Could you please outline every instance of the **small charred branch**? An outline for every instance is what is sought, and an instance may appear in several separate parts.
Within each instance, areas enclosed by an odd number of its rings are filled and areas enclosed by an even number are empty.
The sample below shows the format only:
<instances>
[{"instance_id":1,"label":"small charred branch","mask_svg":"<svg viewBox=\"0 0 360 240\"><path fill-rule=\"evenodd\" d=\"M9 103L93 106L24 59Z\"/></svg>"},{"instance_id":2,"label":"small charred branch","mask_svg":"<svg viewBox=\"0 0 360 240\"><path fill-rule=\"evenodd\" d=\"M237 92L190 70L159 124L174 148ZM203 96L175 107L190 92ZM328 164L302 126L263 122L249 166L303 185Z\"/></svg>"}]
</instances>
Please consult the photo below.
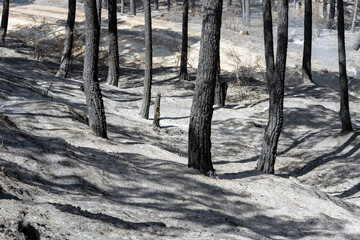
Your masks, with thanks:
<instances>
[{"instance_id":1,"label":"small charred branch","mask_svg":"<svg viewBox=\"0 0 360 240\"><path fill-rule=\"evenodd\" d=\"M153 122L154 126L161 128L160 127L160 105L161 93L158 93L155 101L154 110L154 120Z\"/></svg>"}]
</instances>

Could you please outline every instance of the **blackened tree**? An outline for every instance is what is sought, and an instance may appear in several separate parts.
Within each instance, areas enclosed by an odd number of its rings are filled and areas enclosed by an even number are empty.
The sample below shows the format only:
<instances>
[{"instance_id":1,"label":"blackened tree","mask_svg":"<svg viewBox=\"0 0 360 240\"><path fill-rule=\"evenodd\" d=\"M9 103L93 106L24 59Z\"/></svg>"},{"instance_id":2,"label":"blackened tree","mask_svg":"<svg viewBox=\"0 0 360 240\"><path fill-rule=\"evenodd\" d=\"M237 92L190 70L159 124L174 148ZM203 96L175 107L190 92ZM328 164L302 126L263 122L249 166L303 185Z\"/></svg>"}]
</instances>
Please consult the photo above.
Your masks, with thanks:
<instances>
[{"instance_id":1,"label":"blackened tree","mask_svg":"<svg viewBox=\"0 0 360 240\"><path fill-rule=\"evenodd\" d=\"M97 12L96 2L93 0L84 0L85 22L86 27L85 34L85 43L84 66L83 72L84 88L86 99L87 108L89 120L89 125L91 130L98 136L105 138L107 137L107 129L104 105L103 103L102 96L98 80L98 65L99 45L99 41L100 31Z\"/></svg>"},{"instance_id":2,"label":"blackened tree","mask_svg":"<svg viewBox=\"0 0 360 240\"><path fill-rule=\"evenodd\" d=\"M266 173L274 173L274 167L276 158L278 141L282 129L283 119L283 109L284 89L284 85L286 65L288 38L288 0L280 0L278 4L278 32L276 60L275 72L273 77L269 83L269 119L268 124L265 130L264 136L261 149L260 156L257 163L257 169Z\"/></svg>"},{"instance_id":3,"label":"blackened tree","mask_svg":"<svg viewBox=\"0 0 360 240\"><path fill-rule=\"evenodd\" d=\"M346 60L345 45L344 22L344 15L343 0L338 0L337 4L338 18L338 52L339 66L340 88L340 115L342 126L342 132L351 131L352 127L350 116L349 105L348 88L348 84L346 68Z\"/></svg>"},{"instance_id":4,"label":"blackened tree","mask_svg":"<svg viewBox=\"0 0 360 240\"><path fill-rule=\"evenodd\" d=\"M202 173L208 176L215 177L216 175L212 164L211 153L211 122L212 118L217 68L217 64L219 52L222 7L223 1L221 0L207 0L204 5L204 11L202 25L202 29L200 45L199 62L196 80L196 84L191 111L189 127L188 152L188 166L197 169Z\"/></svg>"},{"instance_id":5,"label":"blackened tree","mask_svg":"<svg viewBox=\"0 0 360 240\"><path fill-rule=\"evenodd\" d=\"M98 23L100 27L101 30L101 25L102 9L102 0L96 0L97 4L97 10L98 14L97 12L98 18Z\"/></svg>"},{"instance_id":6,"label":"blackened tree","mask_svg":"<svg viewBox=\"0 0 360 240\"><path fill-rule=\"evenodd\" d=\"M148 119L149 117L149 112L151 96L152 76L152 38L151 19L151 15L150 0L143 0L144 7L145 29L145 70L144 83L143 100L141 110L141 114L143 118Z\"/></svg>"},{"instance_id":7,"label":"blackened tree","mask_svg":"<svg viewBox=\"0 0 360 240\"><path fill-rule=\"evenodd\" d=\"M135 17L136 13L136 0L130 0L130 15L134 15Z\"/></svg>"},{"instance_id":8,"label":"blackened tree","mask_svg":"<svg viewBox=\"0 0 360 240\"><path fill-rule=\"evenodd\" d=\"M64 46L62 53L62 55L59 69L56 74L56 77L61 77L66 78L68 73L69 66L71 59L72 53L72 49L74 37L74 30L76 11L76 0L69 0L68 3L68 12L65 35Z\"/></svg>"},{"instance_id":9,"label":"blackened tree","mask_svg":"<svg viewBox=\"0 0 360 240\"><path fill-rule=\"evenodd\" d=\"M274 57L273 36L273 26L272 19L271 4L271 0L263 0L262 5L263 3L263 20L264 42L265 51L266 73L266 77L267 85L268 87L269 83L273 77L273 76L275 69Z\"/></svg>"},{"instance_id":10,"label":"blackened tree","mask_svg":"<svg viewBox=\"0 0 360 240\"><path fill-rule=\"evenodd\" d=\"M189 4L189 0L183 0L183 10L182 29L182 40L180 69L180 80L189 80L188 75L187 67L188 59L188 18Z\"/></svg>"},{"instance_id":11,"label":"blackened tree","mask_svg":"<svg viewBox=\"0 0 360 240\"><path fill-rule=\"evenodd\" d=\"M302 81L307 83L311 82L312 83L311 60L312 46L312 0L305 0L305 4L304 23L304 38L303 49L302 70Z\"/></svg>"},{"instance_id":12,"label":"blackened tree","mask_svg":"<svg viewBox=\"0 0 360 240\"><path fill-rule=\"evenodd\" d=\"M8 25L9 11L9 0L3 0L3 7L1 23L0 30L0 45L3 45L5 43L5 39L7 32Z\"/></svg>"},{"instance_id":13,"label":"blackened tree","mask_svg":"<svg viewBox=\"0 0 360 240\"><path fill-rule=\"evenodd\" d=\"M327 28L332 28L334 22L335 16L335 10L336 0L330 0L330 4L329 17L327 25Z\"/></svg>"},{"instance_id":14,"label":"blackened tree","mask_svg":"<svg viewBox=\"0 0 360 240\"><path fill-rule=\"evenodd\" d=\"M117 25L117 5L116 0L108 0L108 23L109 45L109 49L108 70L107 83L114 86L118 86L119 72L119 55L118 46Z\"/></svg>"}]
</instances>

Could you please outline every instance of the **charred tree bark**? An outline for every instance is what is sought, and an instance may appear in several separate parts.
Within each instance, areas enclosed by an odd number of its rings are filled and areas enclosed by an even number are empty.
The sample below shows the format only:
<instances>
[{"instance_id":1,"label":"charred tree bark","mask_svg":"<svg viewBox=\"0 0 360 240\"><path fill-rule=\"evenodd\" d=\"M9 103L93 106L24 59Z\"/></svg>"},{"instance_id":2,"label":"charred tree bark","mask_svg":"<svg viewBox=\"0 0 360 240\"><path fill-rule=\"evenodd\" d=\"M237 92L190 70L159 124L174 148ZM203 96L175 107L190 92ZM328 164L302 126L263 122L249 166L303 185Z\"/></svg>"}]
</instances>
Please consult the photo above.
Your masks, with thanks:
<instances>
[{"instance_id":1,"label":"charred tree bark","mask_svg":"<svg viewBox=\"0 0 360 240\"><path fill-rule=\"evenodd\" d=\"M7 32L8 25L9 11L9 0L3 0L3 7L1 23L0 30L0 45L3 45L5 43L5 39Z\"/></svg>"},{"instance_id":2,"label":"charred tree bark","mask_svg":"<svg viewBox=\"0 0 360 240\"><path fill-rule=\"evenodd\" d=\"M335 0L330 0L330 7L329 14L329 18L327 26L327 28L332 28L334 22L335 16L335 7L336 3Z\"/></svg>"},{"instance_id":3,"label":"charred tree bark","mask_svg":"<svg viewBox=\"0 0 360 240\"><path fill-rule=\"evenodd\" d=\"M344 15L343 0L338 0L337 6L338 16L338 44L339 66L340 88L340 115L342 126L342 132L350 131L353 130L350 117L349 105L348 88L348 82L346 68L346 60L345 45L344 22Z\"/></svg>"},{"instance_id":4,"label":"charred tree bark","mask_svg":"<svg viewBox=\"0 0 360 240\"><path fill-rule=\"evenodd\" d=\"M63 48L60 66L58 72L56 73L56 77L61 77L66 78L67 76L70 63L72 54L72 50L74 35L74 30L76 11L76 0L69 0L68 3L68 14L66 28L64 44L64 48Z\"/></svg>"},{"instance_id":5,"label":"charred tree bark","mask_svg":"<svg viewBox=\"0 0 360 240\"><path fill-rule=\"evenodd\" d=\"M352 19L351 32L353 32L354 34L355 30L356 21L358 6L358 0L355 0L354 6L353 21Z\"/></svg>"},{"instance_id":6,"label":"charred tree bark","mask_svg":"<svg viewBox=\"0 0 360 240\"><path fill-rule=\"evenodd\" d=\"M100 33L99 24L98 20L96 2L92 0L84 0L85 22L86 27L85 36L85 43L84 66L83 74L84 86L84 91L86 96L86 100L89 120L89 125L91 130L98 136L105 138L107 137L107 128L106 124L105 111L103 103L102 96L98 80L98 66L99 44L99 39Z\"/></svg>"},{"instance_id":7,"label":"charred tree bark","mask_svg":"<svg viewBox=\"0 0 360 240\"><path fill-rule=\"evenodd\" d=\"M135 16L136 14L136 0L130 0L130 15L131 15Z\"/></svg>"},{"instance_id":8,"label":"charred tree bark","mask_svg":"<svg viewBox=\"0 0 360 240\"><path fill-rule=\"evenodd\" d=\"M102 9L102 0L96 0L97 4L97 10L98 14L97 12L98 18L98 24L101 30L101 25Z\"/></svg>"},{"instance_id":9,"label":"charred tree bark","mask_svg":"<svg viewBox=\"0 0 360 240\"><path fill-rule=\"evenodd\" d=\"M278 4L278 33L276 61L276 65L274 75L269 84L269 119L268 124L265 130L262 146L259 159L257 163L257 169L264 172L273 174L277 151L278 141L282 129L283 119L283 109L284 89L284 85L286 65L288 38L288 0L280 0Z\"/></svg>"},{"instance_id":10,"label":"charred tree bark","mask_svg":"<svg viewBox=\"0 0 360 240\"><path fill-rule=\"evenodd\" d=\"M265 52L266 72L266 76L267 86L268 86L272 79L274 74L275 69L274 58L273 36L272 11L271 13L271 0L263 0L263 18L264 42Z\"/></svg>"},{"instance_id":11,"label":"charred tree bark","mask_svg":"<svg viewBox=\"0 0 360 240\"><path fill-rule=\"evenodd\" d=\"M108 71L107 82L109 85L118 86L119 74L119 55L118 46L117 25L117 7L116 0L108 0L108 20L109 42L109 48Z\"/></svg>"},{"instance_id":12,"label":"charred tree bark","mask_svg":"<svg viewBox=\"0 0 360 240\"><path fill-rule=\"evenodd\" d=\"M149 117L149 112L151 96L152 76L152 38L151 19L151 15L150 0L143 0L144 6L145 28L145 69L144 84L143 99L141 111L141 114L143 118L148 119Z\"/></svg>"},{"instance_id":13,"label":"charred tree bark","mask_svg":"<svg viewBox=\"0 0 360 240\"><path fill-rule=\"evenodd\" d=\"M183 0L183 5L182 34L182 41L181 54L180 73L180 80L189 80L187 68L188 58L188 18L189 4L189 0Z\"/></svg>"},{"instance_id":14,"label":"charred tree bark","mask_svg":"<svg viewBox=\"0 0 360 240\"><path fill-rule=\"evenodd\" d=\"M195 91L191 111L189 127L188 156L188 166L197 169L202 173L208 176L215 177L216 175L212 164L211 155L211 123L213 111L214 96L216 80L217 64L219 52L220 35L222 8L223 0L206 0L204 7L204 13L203 17L201 38L200 45L199 62L197 74Z\"/></svg>"},{"instance_id":15,"label":"charred tree bark","mask_svg":"<svg viewBox=\"0 0 360 240\"><path fill-rule=\"evenodd\" d=\"M305 4L304 23L304 36L303 51L302 72L302 81L308 83L313 83L312 78L311 64L312 48L312 0L305 0Z\"/></svg>"},{"instance_id":16,"label":"charred tree bark","mask_svg":"<svg viewBox=\"0 0 360 240\"><path fill-rule=\"evenodd\" d=\"M155 101L154 108L154 118L153 122L154 126L158 127L159 129L160 127L160 106L161 94L159 93L158 92L157 97Z\"/></svg>"}]
</instances>

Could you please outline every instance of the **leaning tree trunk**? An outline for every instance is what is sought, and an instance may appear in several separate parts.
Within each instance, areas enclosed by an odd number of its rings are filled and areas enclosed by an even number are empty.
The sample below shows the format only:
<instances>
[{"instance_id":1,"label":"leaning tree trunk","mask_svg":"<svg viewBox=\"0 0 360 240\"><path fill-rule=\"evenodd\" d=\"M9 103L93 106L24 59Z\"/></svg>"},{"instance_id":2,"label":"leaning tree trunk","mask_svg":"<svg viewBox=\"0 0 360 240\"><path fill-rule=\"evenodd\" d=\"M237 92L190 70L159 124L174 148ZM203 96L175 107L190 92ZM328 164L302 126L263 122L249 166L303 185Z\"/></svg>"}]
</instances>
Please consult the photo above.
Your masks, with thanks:
<instances>
[{"instance_id":1,"label":"leaning tree trunk","mask_svg":"<svg viewBox=\"0 0 360 240\"><path fill-rule=\"evenodd\" d=\"M263 0L263 21L264 39L266 70L266 79L267 85L269 88L269 84L273 78L274 73L275 69L274 58L273 37L273 28L272 19L271 4L271 0Z\"/></svg>"},{"instance_id":2,"label":"leaning tree trunk","mask_svg":"<svg viewBox=\"0 0 360 240\"><path fill-rule=\"evenodd\" d=\"M305 0L305 4L304 23L304 36L303 51L302 72L302 79L303 83L312 83L311 61L312 45L312 0Z\"/></svg>"},{"instance_id":3,"label":"leaning tree trunk","mask_svg":"<svg viewBox=\"0 0 360 240\"><path fill-rule=\"evenodd\" d=\"M338 0L337 6L338 14L338 50L339 66L340 88L340 115L342 126L342 132L351 131L352 127L350 116L349 106L348 87L348 83L346 69L346 60L345 45L344 22L344 15L343 0Z\"/></svg>"},{"instance_id":4,"label":"leaning tree trunk","mask_svg":"<svg viewBox=\"0 0 360 240\"><path fill-rule=\"evenodd\" d=\"M71 58L72 50L74 35L74 30L76 11L76 0L69 0L68 3L68 14L66 28L64 44L64 46L62 54L60 66L58 72L56 73L56 77L61 77L66 78L68 73L68 69L70 64Z\"/></svg>"},{"instance_id":5,"label":"leaning tree trunk","mask_svg":"<svg viewBox=\"0 0 360 240\"><path fill-rule=\"evenodd\" d=\"M143 100L141 110L141 114L143 118L148 119L149 117L149 112L151 96L152 76L152 38L151 19L151 15L150 0L143 0L144 7L145 27L145 70L144 83Z\"/></svg>"},{"instance_id":6,"label":"leaning tree trunk","mask_svg":"<svg viewBox=\"0 0 360 240\"><path fill-rule=\"evenodd\" d=\"M136 14L136 0L130 0L130 15L131 15L135 16Z\"/></svg>"},{"instance_id":7,"label":"leaning tree trunk","mask_svg":"<svg viewBox=\"0 0 360 240\"><path fill-rule=\"evenodd\" d=\"M351 32L353 32L354 34L355 30L356 21L358 6L358 0L353 0L355 1L354 6L353 21L352 19Z\"/></svg>"},{"instance_id":8,"label":"leaning tree trunk","mask_svg":"<svg viewBox=\"0 0 360 240\"><path fill-rule=\"evenodd\" d=\"M85 43L84 66L83 72L84 86L84 90L86 98L90 129L98 136L105 138L107 137L107 128L106 124L105 111L103 103L102 96L98 80L98 66L99 44L99 40L100 32L96 5L95 1L91 0L84 0L85 23L86 27L85 34Z\"/></svg>"},{"instance_id":9,"label":"leaning tree trunk","mask_svg":"<svg viewBox=\"0 0 360 240\"><path fill-rule=\"evenodd\" d=\"M189 80L188 75L187 69L188 57L188 16L189 4L189 0L183 0L183 5L182 34L182 41L181 54L180 73L180 80Z\"/></svg>"},{"instance_id":10,"label":"leaning tree trunk","mask_svg":"<svg viewBox=\"0 0 360 240\"><path fill-rule=\"evenodd\" d=\"M7 32L8 25L9 11L9 0L3 0L3 7L1 23L0 30L0 45L3 45L5 43L5 39Z\"/></svg>"},{"instance_id":11,"label":"leaning tree trunk","mask_svg":"<svg viewBox=\"0 0 360 240\"><path fill-rule=\"evenodd\" d=\"M274 167L276 158L278 141L282 129L283 117L284 82L285 78L286 63L288 39L288 0L280 0L278 6L278 33L276 61L275 73L269 84L269 119L268 124L265 130L262 146L259 159L257 163L257 169L266 173L274 173Z\"/></svg>"},{"instance_id":12,"label":"leaning tree trunk","mask_svg":"<svg viewBox=\"0 0 360 240\"><path fill-rule=\"evenodd\" d=\"M118 46L117 25L117 5L116 0L108 0L108 20L109 42L109 48L108 71L107 82L109 85L118 86L119 72L119 57Z\"/></svg>"},{"instance_id":13,"label":"leaning tree trunk","mask_svg":"<svg viewBox=\"0 0 360 240\"><path fill-rule=\"evenodd\" d=\"M207 0L204 5L204 13L203 17L201 38L200 45L199 62L197 74L195 91L191 111L189 127L188 158L188 166L197 169L205 175L215 177L216 175L212 164L211 155L211 123L213 111L214 96L217 70L217 64L219 52L220 35L222 8L223 0Z\"/></svg>"}]
</instances>

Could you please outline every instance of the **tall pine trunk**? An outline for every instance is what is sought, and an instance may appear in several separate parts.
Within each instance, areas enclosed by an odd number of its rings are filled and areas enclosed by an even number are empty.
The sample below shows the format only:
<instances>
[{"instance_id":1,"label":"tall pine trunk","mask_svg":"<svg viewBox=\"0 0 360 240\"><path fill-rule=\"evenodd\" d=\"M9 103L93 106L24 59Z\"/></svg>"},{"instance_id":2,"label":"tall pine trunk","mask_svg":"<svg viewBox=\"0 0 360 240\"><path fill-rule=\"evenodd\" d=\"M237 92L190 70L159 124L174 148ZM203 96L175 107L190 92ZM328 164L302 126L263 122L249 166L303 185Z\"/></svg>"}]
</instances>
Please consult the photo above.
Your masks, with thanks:
<instances>
[{"instance_id":1,"label":"tall pine trunk","mask_svg":"<svg viewBox=\"0 0 360 240\"><path fill-rule=\"evenodd\" d=\"M340 88L340 115L342 126L342 132L351 131L352 127L350 116L349 106L348 85L347 75L346 68L346 60L345 45L344 22L344 15L343 0L338 0L337 6L338 14L338 50L339 66Z\"/></svg>"},{"instance_id":2,"label":"tall pine trunk","mask_svg":"<svg viewBox=\"0 0 360 240\"><path fill-rule=\"evenodd\" d=\"M199 62L197 74L195 91L191 111L189 127L188 156L188 166L197 169L202 173L208 176L216 176L212 163L211 154L211 123L213 111L214 96L217 70L217 64L219 52L220 35L222 8L223 0L207 0L204 5L204 10L200 45Z\"/></svg>"},{"instance_id":3,"label":"tall pine trunk","mask_svg":"<svg viewBox=\"0 0 360 240\"><path fill-rule=\"evenodd\" d=\"M103 103L102 96L98 80L98 66L99 44L99 38L100 32L97 11L96 2L93 0L84 0L85 22L86 27L85 34L85 43L84 66L83 74L84 86L84 91L86 96L86 100L89 120L89 125L91 130L98 136L105 138L107 137L107 128L106 124L105 111Z\"/></svg>"},{"instance_id":4,"label":"tall pine trunk","mask_svg":"<svg viewBox=\"0 0 360 240\"><path fill-rule=\"evenodd\" d=\"M354 34L355 30L356 21L358 6L358 0L353 0L355 1L354 6L353 21L352 19L351 32L353 32Z\"/></svg>"},{"instance_id":5,"label":"tall pine trunk","mask_svg":"<svg viewBox=\"0 0 360 240\"><path fill-rule=\"evenodd\" d=\"M264 41L265 52L266 72L266 78L267 86L268 86L272 79L274 74L275 69L274 58L273 36L272 11L271 13L271 0L263 0L263 19Z\"/></svg>"},{"instance_id":6,"label":"tall pine trunk","mask_svg":"<svg viewBox=\"0 0 360 240\"><path fill-rule=\"evenodd\" d=\"M144 81L143 100L141 110L141 114L143 118L148 119L149 117L149 112L151 96L152 76L152 34L151 19L151 15L150 0L143 0L144 6L145 29L145 72Z\"/></svg>"},{"instance_id":7,"label":"tall pine trunk","mask_svg":"<svg viewBox=\"0 0 360 240\"><path fill-rule=\"evenodd\" d=\"M64 43L64 47L62 53L61 61L59 69L57 73L56 72L56 77L61 77L66 78L67 76L70 63L72 54L73 41L74 37L74 30L76 11L76 0L69 0L68 3L68 14L66 26L65 38Z\"/></svg>"},{"instance_id":8,"label":"tall pine trunk","mask_svg":"<svg viewBox=\"0 0 360 240\"><path fill-rule=\"evenodd\" d=\"M5 39L7 32L8 25L9 11L9 0L3 0L3 7L1 23L0 30L0 45L3 45L5 43Z\"/></svg>"},{"instance_id":9,"label":"tall pine trunk","mask_svg":"<svg viewBox=\"0 0 360 240\"><path fill-rule=\"evenodd\" d=\"M119 58L117 28L117 5L116 0L108 0L108 20L109 42L109 48L108 71L107 82L109 85L118 86L119 74Z\"/></svg>"},{"instance_id":10,"label":"tall pine trunk","mask_svg":"<svg viewBox=\"0 0 360 240\"><path fill-rule=\"evenodd\" d=\"M183 0L183 5L182 34L182 41L181 54L180 73L180 80L189 80L188 75L187 67L188 59L188 16L189 4L189 0Z\"/></svg>"},{"instance_id":11,"label":"tall pine trunk","mask_svg":"<svg viewBox=\"0 0 360 240\"><path fill-rule=\"evenodd\" d=\"M135 17L136 13L136 0L130 0L130 15L134 15Z\"/></svg>"},{"instance_id":12,"label":"tall pine trunk","mask_svg":"<svg viewBox=\"0 0 360 240\"><path fill-rule=\"evenodd\" d=\"M312 49L312 0L305 0L305 4L304 23L304 36L303 51L302 72L302 81L305 83L312 83L311 61Z\"/></svg>"},{"instance_id":13,"label":"tall pine trunk","mask_svg":"<svg viewBox=\"0 0 360 240\"><path fill-rule=\"evenodd\" d=\"M265 130L260 156L257 163L257 169L266 173L274 173L274 168L276 157L279 137L282 129L283 119L283 109L284 89L284 85L286 65L288 38L288 0L280 0L278 4L278 37L277 44L276 65L274 75L269 84L269 119L268 124Z\"/></svg>"}]
</instances>

